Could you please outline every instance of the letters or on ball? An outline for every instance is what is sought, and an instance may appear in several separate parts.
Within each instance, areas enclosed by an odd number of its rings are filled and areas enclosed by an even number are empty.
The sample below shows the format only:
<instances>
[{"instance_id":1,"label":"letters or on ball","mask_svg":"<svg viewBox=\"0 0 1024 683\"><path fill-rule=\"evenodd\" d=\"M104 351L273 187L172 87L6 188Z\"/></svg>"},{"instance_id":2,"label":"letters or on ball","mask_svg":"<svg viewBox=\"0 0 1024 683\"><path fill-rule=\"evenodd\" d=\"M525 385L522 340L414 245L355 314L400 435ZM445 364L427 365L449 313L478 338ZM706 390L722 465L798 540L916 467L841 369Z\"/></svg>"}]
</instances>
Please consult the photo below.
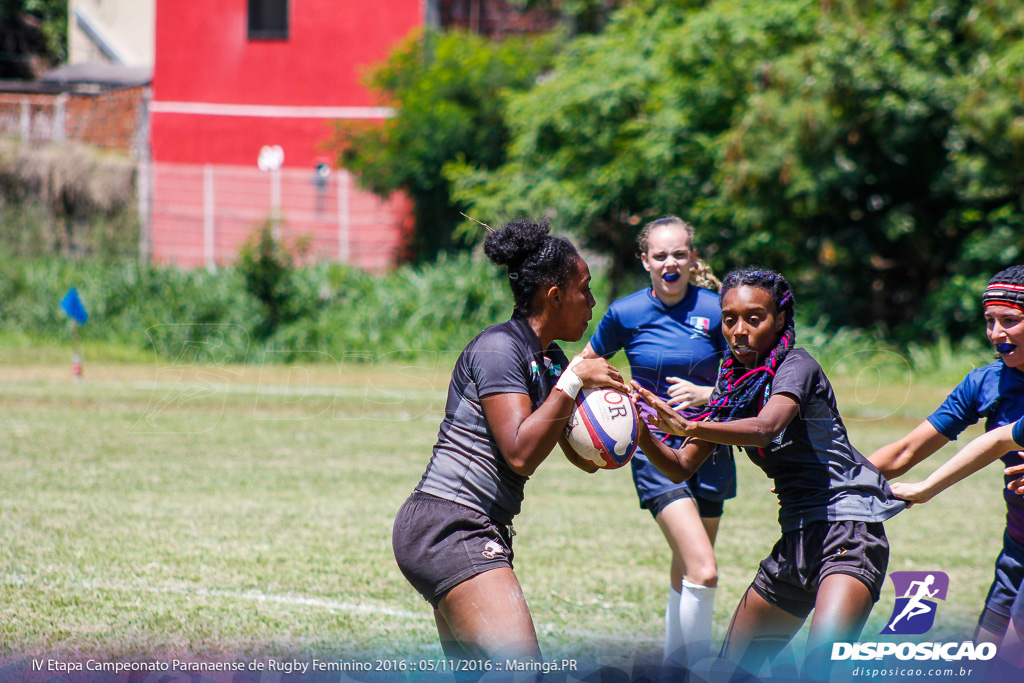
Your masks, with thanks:
<instances>
[{"instance_id":1,"label":"letters or on ball","mask_svg":"<svg viewBox=\"0 0 1024 683\"><path fill-rule=\"evenodd\" d=\"M612 388L582 389L576 399L576 405L566 428L565 434L570 444L579 455L599 468L614 469L627 464L636 450L639 431L639 417L633 405L625 394Z\"/></svg>"}]
</instances>

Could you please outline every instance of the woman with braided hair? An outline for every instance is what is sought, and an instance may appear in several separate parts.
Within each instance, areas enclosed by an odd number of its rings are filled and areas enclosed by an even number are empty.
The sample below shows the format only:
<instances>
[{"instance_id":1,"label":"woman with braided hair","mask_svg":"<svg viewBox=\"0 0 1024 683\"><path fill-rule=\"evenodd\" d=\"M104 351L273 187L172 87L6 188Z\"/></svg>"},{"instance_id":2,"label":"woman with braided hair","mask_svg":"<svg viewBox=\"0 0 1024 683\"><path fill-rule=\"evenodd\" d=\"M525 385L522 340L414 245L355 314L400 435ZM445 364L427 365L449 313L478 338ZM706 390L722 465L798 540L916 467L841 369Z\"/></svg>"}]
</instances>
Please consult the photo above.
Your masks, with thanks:
<instances>
[{"instance_id":1,"label":"woman with braided hair","mask_svg":"<svg viewBox=\"0 0 1024 683\"><path fill-rule=\"evenodd\" d=\"M1016 265L999 272L989 282L981 298L986 324L986 333L997 354L997 360L989 365L971 371L935 412L903 438L879 449L869 458L889 479L900 476L953 440L968 427L984 418L986 432L1012 424L1024 416L1024 265ZM1003 494L1007 507L1007 526L1003 536L1003 548L995 563L995 575L974 635L975 640L998 643L1002 640L1010 618L1012 605L1024 582L1024 498L1004 486ZM1020 451L1009 450L1000 457L1007 469L1006 483L1014 479L1014 468L1024 464Z\"/></svg>"},{"instance_id":2,"label":"woman with braided hair","mask_svg":"<svg viewBox=\"0 0 1024 683\"><path fill-rule=\"evenodd\" d=\"M582 355L608 358L623 349L628 359L633 379L678 409L707 404L726 345L721 330L721 311L717 291L720 284L696 255L693 227L673 215L647 223L637 238L641 262L650 275L650 286L612 303ZM691 482L673 483L639 451L629 461L641 508L650 511L668 543L671 553L663 658L667 665L689 665L710 655L713 609L718 576L714 545L725 500L735 496L735 462L728 446L708 460ZM682 438L660 433L656 434L672 447L681 446Z\"/></svg>"},{"instance_id":3,"label":"woman with braided hair","mask_svg":"<svg viewBox=\"0 0 1024 683\"><path fill-rule=\"evenodd\" d=\"M598 469L575 453L563 434L580 389L604 386L627 391L619 372L602 359L568 361L555 340L579 341L585 332L594 306L588 266L567 238L550 235L547 223L515 219L487 237L483 249L492 262L505 268L515 304L511 320L487 328L468 344L453 368L443 422L429 463L417 487L396 515L392 539L398 567L417 591L430 603L445 656L468 664L500 659L539 660L541 655L532 618L513 567L512 522L521 507L525 483L558 444L572 464L590 473ZM470 668L465 672L480 675L482 670Z\"/></svg>"},{"instance_id":4,"label":"woman with braided hair","mask_svg":"<svg viewBox=\"0 0 1024 683\"><path fill-rule=\"evenodd\" d=\"M791 640L813 609L806 670L818 676L828 664L830 642L856 640L882 587L888 560L888 544L882 523L903 509L904 503L895 499L884 478L850 443L830 384L819 364L802 348L795 348L794 301L789 283L778 273L751 267L731 272L724 278L721 293L723 332L731 352L722 364L714 391L706 408L688 418L634 382L634 389L657 413L647 421L662 431L687 437L680 449L669 448L643 429L640 444L652 462L674 481L687 480L720 443L744 447L749 458L773 480L779 500L782 536L764 561L735 611L722 650L722 656L754 674Z\"/></svg>"}]
</instances>

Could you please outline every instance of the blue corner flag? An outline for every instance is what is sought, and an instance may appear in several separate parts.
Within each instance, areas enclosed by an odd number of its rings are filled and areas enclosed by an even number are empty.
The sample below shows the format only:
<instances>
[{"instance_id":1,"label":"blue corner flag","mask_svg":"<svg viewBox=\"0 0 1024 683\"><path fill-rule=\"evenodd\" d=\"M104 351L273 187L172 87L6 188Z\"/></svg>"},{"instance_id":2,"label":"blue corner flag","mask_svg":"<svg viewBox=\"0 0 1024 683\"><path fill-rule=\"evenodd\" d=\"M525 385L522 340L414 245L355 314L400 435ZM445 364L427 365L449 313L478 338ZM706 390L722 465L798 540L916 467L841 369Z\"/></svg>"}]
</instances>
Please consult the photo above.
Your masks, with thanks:
<instances>
[{"instance_id":1,"label":"blue corner flag","mask_svg":"<svg viewBox=\"0 0 1024 683\"><path fill-rule=\"evenodd\" d=\"M88 314L79 296L76 288L72 287L63 298L61 302L61 307L66 314L80 325L84 325L88 319Z\"/></svg>"}]
</instances>

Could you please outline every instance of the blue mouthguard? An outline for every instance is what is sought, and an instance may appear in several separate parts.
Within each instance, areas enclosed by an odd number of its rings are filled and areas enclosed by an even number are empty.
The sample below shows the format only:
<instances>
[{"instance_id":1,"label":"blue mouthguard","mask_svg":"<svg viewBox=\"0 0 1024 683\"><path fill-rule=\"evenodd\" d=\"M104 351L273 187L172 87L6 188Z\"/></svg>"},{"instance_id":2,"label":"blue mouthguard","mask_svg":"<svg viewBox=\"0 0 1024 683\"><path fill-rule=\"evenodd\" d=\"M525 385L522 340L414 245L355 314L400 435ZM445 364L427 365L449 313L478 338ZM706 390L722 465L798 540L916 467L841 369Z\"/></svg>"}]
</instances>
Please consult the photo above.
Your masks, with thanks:
<instances>
[{"instance_id":1,"label":"blue mouthguard","mask_svg":"<svg viewBox=\"0 0 1024 683\"><path fill-rule=\"evenodd\" d=\"M1017 344L1004 343L1006 344L995 344L995 348L999 354L1003 355L1007 355L1013 352L1017 348Z\"/></svg>"},{"instance_id":2,"label":"blue mouthguard","mask_svg":"<svg viewBox=\"0 0 1024 683\"><path fill-rule=\"evenodd\" d=\"M672 283L676 281L680 278L680 273L666 273L663 277L664 282Z\"/></svg>"}]
</instances>

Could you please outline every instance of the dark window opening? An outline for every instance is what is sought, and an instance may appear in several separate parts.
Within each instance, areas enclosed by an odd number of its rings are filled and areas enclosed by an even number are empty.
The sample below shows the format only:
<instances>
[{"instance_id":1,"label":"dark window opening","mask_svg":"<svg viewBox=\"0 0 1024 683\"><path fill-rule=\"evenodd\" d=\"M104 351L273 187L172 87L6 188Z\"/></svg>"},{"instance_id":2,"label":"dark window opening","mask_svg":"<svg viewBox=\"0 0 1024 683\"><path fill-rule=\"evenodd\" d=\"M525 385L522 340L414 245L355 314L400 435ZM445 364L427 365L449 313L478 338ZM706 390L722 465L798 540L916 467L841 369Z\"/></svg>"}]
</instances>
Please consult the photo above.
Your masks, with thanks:
<instances>
[{"instance_id":1,"label":"dark window opening","mask_svg":"<svg viewBox=\"0 0 1024 683\"><path fill-rule=\"evenodd\" d=\"M248 38L253 39L288 39L288 0L248 0Z\"/></svg>"}]
</instances>

